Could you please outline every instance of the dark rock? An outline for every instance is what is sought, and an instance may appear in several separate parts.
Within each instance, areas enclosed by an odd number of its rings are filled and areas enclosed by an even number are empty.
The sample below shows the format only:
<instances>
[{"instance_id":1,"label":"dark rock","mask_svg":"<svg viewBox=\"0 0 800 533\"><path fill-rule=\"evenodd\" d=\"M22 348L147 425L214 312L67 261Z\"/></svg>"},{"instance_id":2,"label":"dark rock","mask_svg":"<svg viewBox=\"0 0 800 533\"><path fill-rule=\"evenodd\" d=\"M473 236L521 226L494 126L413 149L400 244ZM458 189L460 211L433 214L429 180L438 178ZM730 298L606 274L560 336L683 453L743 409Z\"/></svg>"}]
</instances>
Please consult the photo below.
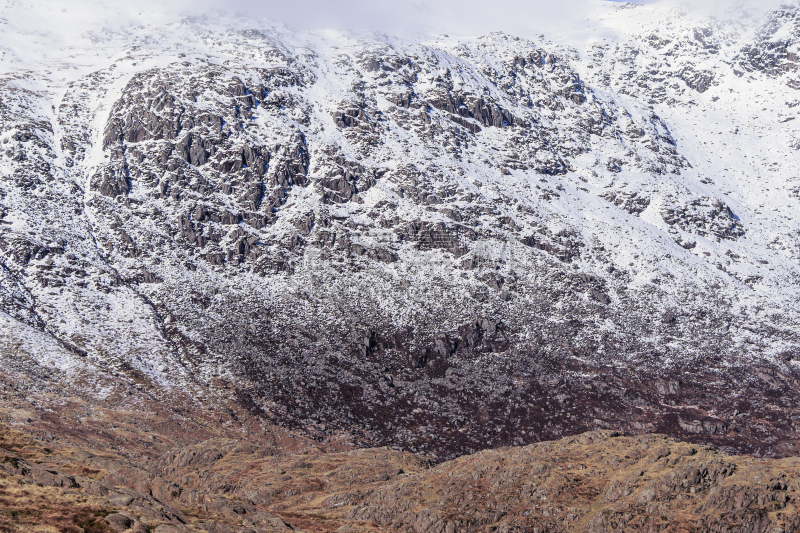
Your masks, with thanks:
<instances>
[{"instance_id":1,"label":"dark rock","mask_svg":"<svg viewBox=\"0 0 800 533\"><path fill-rule=\"evenodd\" d=\"M133 527L134 522L131 518L123 514L117 513L106 516L105 520L108 525L115 531L119 532L123 532Z\"/></svg>"}]
</instances>

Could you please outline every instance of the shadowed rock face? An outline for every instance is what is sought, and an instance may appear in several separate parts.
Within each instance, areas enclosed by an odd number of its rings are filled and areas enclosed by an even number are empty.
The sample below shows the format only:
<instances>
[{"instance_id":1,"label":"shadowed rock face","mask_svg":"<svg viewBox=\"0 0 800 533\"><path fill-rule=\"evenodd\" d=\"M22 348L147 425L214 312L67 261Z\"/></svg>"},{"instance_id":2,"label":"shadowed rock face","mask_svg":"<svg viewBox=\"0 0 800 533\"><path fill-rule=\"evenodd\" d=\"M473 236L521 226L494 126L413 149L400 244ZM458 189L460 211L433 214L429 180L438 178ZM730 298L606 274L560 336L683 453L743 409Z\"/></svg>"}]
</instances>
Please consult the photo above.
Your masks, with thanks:
<instances>
[{"instance_id":1,"label":"shadowed rock face","mask_svg":"<svg viewBox=\"0 0 800 533\"><path fill-rule=\"evenodd\" d=\"M769 457L796 454L798 328L796 199L789 199L785 224L767 232L756 215L764 200L727 197L727 167L702 167L699 143L680 145L669 122L651 107L656 102L675 119L726 80L724 71L710 76L701 65L648 74L635 62L640 54L666 62L667 52L705 60L716 50L715 34L697 30L694 44L667 50L658 37L582 60L565 47L497 34L458 44L396 44L352 38L308 48L281 41L278 33L233 31L218 38L228 49L185 59L159 49L160 66L120 73L109 65L75 81L58 100L18 80L3 80L0 125L4 148L0 189L0 305L9 335L2 349L4 370L36 390L75 390L96 398L136 390L183 411L188 420L237 412L260 423L281 424L324 442L332 439L358 446L391 445L442 460L492 447L528 443L601 428L664 433ZM692 90L661 100L653 82ZM603 77L614 67L628 73L613 79Z\"/></svg>"}]
</instances>

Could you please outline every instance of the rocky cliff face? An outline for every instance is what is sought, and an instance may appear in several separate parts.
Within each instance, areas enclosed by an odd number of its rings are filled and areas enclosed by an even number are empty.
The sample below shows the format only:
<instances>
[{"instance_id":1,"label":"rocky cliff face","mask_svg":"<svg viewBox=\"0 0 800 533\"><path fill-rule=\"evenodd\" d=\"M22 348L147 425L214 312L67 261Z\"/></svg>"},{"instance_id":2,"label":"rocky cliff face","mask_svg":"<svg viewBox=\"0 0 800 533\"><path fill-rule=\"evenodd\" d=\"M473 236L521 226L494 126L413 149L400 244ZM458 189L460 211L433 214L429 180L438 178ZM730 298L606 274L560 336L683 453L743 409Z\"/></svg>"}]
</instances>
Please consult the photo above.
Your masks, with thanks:
<instances>
[{"instance_id":1,"label":"rocky cliff face","mask_svg":"<svg viewBox=\"0 0 800 533\"><path fill-rule=\"evenodd\" d=\"M603 6L603 16L629 33L579 49L497 34L470 40L411 43L389 38L298 34L241 20L185 22L159 35L105 35L123 53L70 76L11 64L0 89L0 303L7 336L2 349L4 379L50 397L60 389L107 406L131 392L173 406L186 417L228 416L294 428L322 442L394 446L443 459L485 448L533 442L598 428L657 431L766 456L797 453L798 262L796 84L797 6L769 14L756 31L655 6Z\"/></svg>"}]
</instances>

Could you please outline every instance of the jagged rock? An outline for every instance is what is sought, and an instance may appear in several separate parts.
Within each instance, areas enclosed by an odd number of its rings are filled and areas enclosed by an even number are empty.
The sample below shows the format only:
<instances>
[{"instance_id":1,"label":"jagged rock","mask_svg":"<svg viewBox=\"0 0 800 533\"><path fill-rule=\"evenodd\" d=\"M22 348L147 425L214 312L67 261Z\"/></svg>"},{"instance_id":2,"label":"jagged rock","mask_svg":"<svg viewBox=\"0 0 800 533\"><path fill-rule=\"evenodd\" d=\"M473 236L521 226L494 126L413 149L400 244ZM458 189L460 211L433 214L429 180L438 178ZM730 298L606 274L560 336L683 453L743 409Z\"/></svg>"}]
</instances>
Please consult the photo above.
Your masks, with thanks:
<instances>
[{"instance_id":1,"label":"jagged rock","mask_svg":"<svg viewBox=\"0 0 800 533\"><path fill-rule=\"evenodd\" d=\"M109 197L113 198L120 195L128 195L130 187L127 171L124 166L120 165L106 165L100 168L91 179L92 187L103 195Z\"/></svg>"},{"instance_id":2,"label":"jagged rock","mask_svg":"<svg viewBox=\"0 0 800 533\"><path fill-rule=\"evenodd\" d=\"M626 192L610 192L602 195L603 198L623 209L629 213L638 216L650 205L651 199L644 195L637 192Z\"/></svg>"},{"instance_id":3,"label":"jagged rock","mask_svg":"<svg viewBox=\"0 0 800 533\"><path fill-rule=\"evenodd\" d=\"M699 93L703 93L707 91L713 83L714 79L713 73L704 71L697 72L690 68L687 68L682 72L680 76L687 86Z\"/></svg>"},{"instance_id":4,"label":"jagged rock","mask_svg":"<svg viewBox=\"0 0 800 533\"><path fill-rule=\"evenodd\" d=\"M114 531L121 532L131 529L134 524L134 520L127 516L123 514L118 513L114 513L109 515L105 517L105 520L108 524Z\"/></svg>"},{"instance_id":5,"label":"jagged rock","mask_svg":"<svg viewBox=\"0 0 800 533\"><path fill-rule=\"evenodd\" d=\"M728 206L718 200L705 197L692 201L686 205L665 209L662 214L665 222L670 225L676 225L685 231L704 236L711 234L723 239L737 239L745 235L745 230L739 220Z\"/></svg>"},{"instance_id":6,"label":"jagged rock","mask_svg":"<svg viewBox=\"0 0 800 533\"><path fill-rule=\"evenodd\" d=\"M595 428L658 431L761 456L793 455L800 443L795 427L800 410L798 262L797 201L787 181L798 174L795 96L785 96L795 77L796 8L780 8L763 19L752 35L659 2L636 6L602 3L621 33L595 40L578 50L543 38L523 39L500 33L460 41L413 42L360 36L294 38L256 22L186 20L156 39L144 28L130 29L136 46L108 35L117 63L84 50L52 62L35 62L0 80L0 265L1 381L7 380L47 418L78 397L102 405L144 395L180 412L181 421L218 429L233 411L236 421L276 420L323 443L396 446L442 460L485 448L528 443ZM136 481L134 502L144 502L149 485L163 498L192 498L177 484L121 473L120 482ZM74 434L104 434L73 420ZM151 507L148 517L175 513ZM65 79L53 86L54 64ZM16 30L5 25L0 44Z\"/></svg>"}]
</instances>

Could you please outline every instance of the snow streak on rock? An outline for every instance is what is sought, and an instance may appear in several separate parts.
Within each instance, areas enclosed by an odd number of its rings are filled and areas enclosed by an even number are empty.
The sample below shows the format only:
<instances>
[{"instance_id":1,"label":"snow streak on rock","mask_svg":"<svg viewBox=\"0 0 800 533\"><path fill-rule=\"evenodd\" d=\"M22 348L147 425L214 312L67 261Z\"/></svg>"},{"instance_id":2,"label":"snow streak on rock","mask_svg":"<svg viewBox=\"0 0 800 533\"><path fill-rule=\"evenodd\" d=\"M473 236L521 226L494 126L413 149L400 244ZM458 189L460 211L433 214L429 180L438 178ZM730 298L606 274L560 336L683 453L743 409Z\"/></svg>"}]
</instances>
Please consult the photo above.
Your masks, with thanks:
<instances>
[{"instance_id":1,"label":"snow streak on rock","mask_svg":"<svg viewBox=\"0 0 800 533\"><path fill-rule=\"evenodd\" d=\"M601 6L598 13L626 31L616 40L591 41L583 51L545 41L494 34L466 41L404 42L396 39L334 34L294 34L249 21L185 22L154 36L146 32L105 36L121 53L86 67L79 60L68 74L43 64L9 70L0 93L0 310L21 338L55 342L74 365L101 365L124 385L144 382L161 390L183 389L213 403L216 394L231 395L254 416L304 430L319 440L345 433L354 444L391 444L440 457L604 427L668 432L760 454L792 454L796 447L798 323L798 192L797 6L772 13L757 30L690 16L666 6ZM222 378L233 390L216 388Z\"/></svg>"}]
</instances>

